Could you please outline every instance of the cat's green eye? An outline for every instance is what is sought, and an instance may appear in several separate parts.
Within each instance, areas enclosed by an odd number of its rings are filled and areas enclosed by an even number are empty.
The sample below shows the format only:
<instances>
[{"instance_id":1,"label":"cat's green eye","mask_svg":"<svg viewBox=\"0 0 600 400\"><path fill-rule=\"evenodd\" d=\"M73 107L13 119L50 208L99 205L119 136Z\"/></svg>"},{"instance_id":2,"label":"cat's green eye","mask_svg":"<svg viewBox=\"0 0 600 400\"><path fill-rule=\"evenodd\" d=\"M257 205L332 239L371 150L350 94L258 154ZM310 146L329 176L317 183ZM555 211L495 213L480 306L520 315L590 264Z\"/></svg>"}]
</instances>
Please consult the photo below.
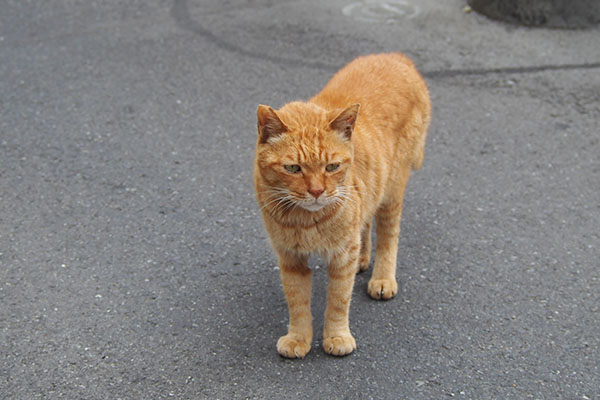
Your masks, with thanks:
<instances>
[{"instance_id":1,"label":"cat's green eye","mask_svg":"<svg viewBox=\"0 0 600 400\"><path fill-rule=\"evenodd\" d=\"M299 165L284 165L284 169L285 168L287 172L292 173L296 173L300 172L301 169Z\"/></svg>"},{"instance_id":2,"label":"cat's green eye","mask_svg":"<svg viewBox=\"0 0 600 400\"><path fill-rule=\"evenodd\" d=\"M328 172L332 172L338 169L340 165L339 163L331 163L333 164L328 164L326 167L326 171Z\"/></svg>"}]
</instances>

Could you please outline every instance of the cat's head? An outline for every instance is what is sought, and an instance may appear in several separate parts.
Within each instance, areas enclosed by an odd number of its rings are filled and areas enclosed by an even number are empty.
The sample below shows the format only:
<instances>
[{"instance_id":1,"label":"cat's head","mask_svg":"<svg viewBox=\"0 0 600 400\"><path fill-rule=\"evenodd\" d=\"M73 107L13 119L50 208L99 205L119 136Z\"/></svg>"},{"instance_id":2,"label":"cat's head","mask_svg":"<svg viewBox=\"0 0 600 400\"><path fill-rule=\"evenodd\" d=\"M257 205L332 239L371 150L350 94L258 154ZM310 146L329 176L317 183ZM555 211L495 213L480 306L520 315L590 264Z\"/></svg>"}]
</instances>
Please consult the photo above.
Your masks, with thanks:
<instances>
[{"instance_id":1,"label":"cat's head","mask_svg":"<svg viewBox=\"0 0 600 400\"><path fill-rule=\"evenodd\" d=\"M355 104L343 109L328 111L312 103L292 102L277 111L268 106L260 105L257 110L258 130L256 165L262 184L262 191L263 207L269 204L282 211L294 209L298 207L309 211L317 211L329 205L340 204L351 201L348 195L349 188L346 179L353 160L352 136L360 105Z\"/></svg>"}]
</instances>

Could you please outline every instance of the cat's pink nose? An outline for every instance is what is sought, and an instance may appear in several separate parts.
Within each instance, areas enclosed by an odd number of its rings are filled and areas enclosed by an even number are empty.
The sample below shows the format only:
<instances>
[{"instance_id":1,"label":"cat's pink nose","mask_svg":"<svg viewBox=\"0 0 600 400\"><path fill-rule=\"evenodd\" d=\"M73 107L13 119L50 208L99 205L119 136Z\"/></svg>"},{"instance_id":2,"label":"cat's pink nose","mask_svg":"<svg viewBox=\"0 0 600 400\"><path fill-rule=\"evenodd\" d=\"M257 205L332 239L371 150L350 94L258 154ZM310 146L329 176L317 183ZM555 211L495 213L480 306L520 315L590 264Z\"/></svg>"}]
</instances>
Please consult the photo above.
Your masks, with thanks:
<instances>
[{"instance_id":1,"label":"cat's pink nose","mask_svg":"<svg viewBox=\"0 0 600 400\"><path fill-rule=\"evenodd\" d=\"M316 198L318 198L324 191L324 189L318 188L319 189L309 188L308 191L311 194Z\"/></svg>"}]
</instances>

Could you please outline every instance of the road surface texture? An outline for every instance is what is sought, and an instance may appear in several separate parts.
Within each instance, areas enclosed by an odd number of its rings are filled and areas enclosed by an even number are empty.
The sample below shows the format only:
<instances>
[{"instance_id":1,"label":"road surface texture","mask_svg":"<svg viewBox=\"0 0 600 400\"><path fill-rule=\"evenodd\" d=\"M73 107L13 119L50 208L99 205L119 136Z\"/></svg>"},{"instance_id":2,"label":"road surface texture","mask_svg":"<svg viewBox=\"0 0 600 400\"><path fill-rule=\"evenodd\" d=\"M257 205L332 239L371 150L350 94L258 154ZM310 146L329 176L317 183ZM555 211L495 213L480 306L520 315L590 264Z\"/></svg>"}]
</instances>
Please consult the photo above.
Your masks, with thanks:
<instances>
[{"instance_id":1,"label":"road surface texture","mask_svg":"<svg viewBox=\"0 0 600 400\"><path fill-rule=\"evenodd\" d=\"M42 1L4 0L0 12L0 395L1 399L475 399L600 399L600 139L600 46L598 29L573 31L524 28L492 21L465 8L467 1L403 0L322 1L224 0ZM359 346L356 352L345 358L328 357L321 348L326 275L322 260L314 259L313 309L316 341L305 360L285 360L276 353L275 342L286 331L287 311L275 258L266 239L251 183L258 103L279 106L315 94L339 68L358 55L399 50L412 57L428 81L434 108L424 167L412 176L406 195L398 262L399 295L390 302L372 301L365 292L370 272L357 276L351 311L351 328Z\"/></svg>"}]
</instances>

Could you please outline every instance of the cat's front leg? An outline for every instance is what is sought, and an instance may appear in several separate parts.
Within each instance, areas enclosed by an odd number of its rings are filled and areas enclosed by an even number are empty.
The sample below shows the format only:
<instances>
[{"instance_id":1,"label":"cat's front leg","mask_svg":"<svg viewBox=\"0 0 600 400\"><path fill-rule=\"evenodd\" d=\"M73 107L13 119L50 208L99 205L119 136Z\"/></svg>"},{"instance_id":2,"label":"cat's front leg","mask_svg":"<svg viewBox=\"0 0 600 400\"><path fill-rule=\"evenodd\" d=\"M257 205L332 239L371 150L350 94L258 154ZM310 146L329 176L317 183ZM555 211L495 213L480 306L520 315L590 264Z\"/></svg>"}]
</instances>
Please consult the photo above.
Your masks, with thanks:
<instances>
[{"instance_id":1,"label":"cat's front leg","mask_svg":"<svg viewBox=\"0 0 600 400\"><path fill-rule=\"evenodd\" d=\"M330 256L328 271L329 279L328 285L327 304L325 315L323 348L325 352L333 355L340 356L349 354L356 349L356 343L349 329L349 311L355 275L358 267L358 258L360 246L360 241L358 237L356 241L347 246L344 250Z\"/></svg>"},{"instance_id":2,"label":"cat's front leg","mask_svg":"<svg viewBox=\"0 0 600 400\"><path fill-rule=\"evenodd\" d=\"M310 351L313 334L311 309L310 305L312 278L312 272L308 267L307 257L279 250L278 254L282 284L286 299L288 304L289 316L289 320L288 333L279 339L277 345L278 354L288 358L302 358Z\"/></svg>"}]
</instances>

